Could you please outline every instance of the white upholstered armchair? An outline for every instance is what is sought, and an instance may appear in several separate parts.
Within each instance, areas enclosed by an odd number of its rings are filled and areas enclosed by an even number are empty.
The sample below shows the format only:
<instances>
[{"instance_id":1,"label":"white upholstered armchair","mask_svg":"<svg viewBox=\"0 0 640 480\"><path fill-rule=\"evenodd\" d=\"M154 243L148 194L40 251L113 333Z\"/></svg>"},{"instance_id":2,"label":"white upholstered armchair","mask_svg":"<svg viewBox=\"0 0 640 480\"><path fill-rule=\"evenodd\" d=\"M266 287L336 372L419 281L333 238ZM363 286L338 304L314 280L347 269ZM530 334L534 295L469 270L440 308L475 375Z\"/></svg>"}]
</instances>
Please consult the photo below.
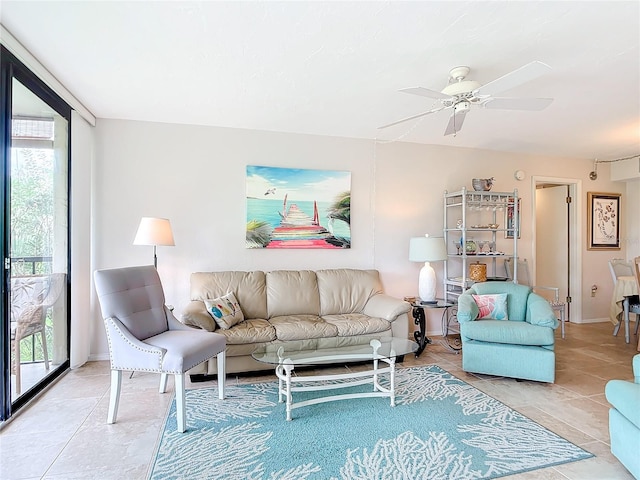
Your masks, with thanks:
<instances>
[{"instance_id":1,"label":"white upholstered armchair","mask_svg":"<svg viewBox=\"0 0 640 480\"><path fill-rule=\"evenodd\" d=\"M217 356L219 398L224 399L226 338L222 335L192 328L179 322L165 305L164 292L156 269L152 265L95 271L94 276L95 284L104 320L109 346L111 366L111 386L109 410L107 422L112 424L116 421L123 371L135 371L156 372L161 374L160 393L165 393L168 373L175 375L177 423L178 431L184 432L186 428L184 372L213 357Z\"/></svg>"}]
</instances>

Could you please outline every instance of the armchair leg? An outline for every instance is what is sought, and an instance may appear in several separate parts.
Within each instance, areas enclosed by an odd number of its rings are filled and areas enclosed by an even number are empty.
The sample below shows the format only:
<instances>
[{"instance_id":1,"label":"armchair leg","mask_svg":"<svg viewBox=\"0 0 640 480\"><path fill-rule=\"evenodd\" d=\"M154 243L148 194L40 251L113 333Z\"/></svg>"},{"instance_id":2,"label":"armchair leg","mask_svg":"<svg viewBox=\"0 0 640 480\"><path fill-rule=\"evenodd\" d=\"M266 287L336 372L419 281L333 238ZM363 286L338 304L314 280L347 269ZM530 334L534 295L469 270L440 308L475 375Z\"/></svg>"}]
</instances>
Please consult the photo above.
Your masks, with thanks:
<instances>
[{"instance_id":1,"label":"armchair leg","mask_svg":"<svg viewBox=\"0 0 640 480\"><path fill-rule=\"evenodd\" d=\"M122 378L122 370L111 370L111 378L110 399L107 423L111 424L115 423L119 404L119 400L121 388Z\"/></svg>"},{"instance_id":2,"label":"armchair leg","mask_svg":"<svg viewBox=\"0 0 640 480\"><path fill-rule=\"evenodd\" d=\"M46 336L46 335L44 328L41 332L41 337L43 353L45 365L45 370L49 371L49 363L47 347Z\"/></svg>"},{"instance_id":3,"label":"armchair leg","mask_svg":"<svg viewBox=\"0 0 640 480\"><path fill-rule=\"evenodd\" d=\"M161 394L166 392L167 382L168 378L168 374L166 373L161 373L160 384L159 389L159 393L161 393Z\"/></svg>"},{"instance_id":4,"label":"armchair leg","mask_svg":"<svg viewBox=\"0 0 640 480\"><path fill-rule=\"evenodd\" d=\"M176 374L175 377L176 405L177 427L178 432L183 433L186 428L185 396L185 385L184 374Z\"/></svg>"},{"instance_id":5,"label":"armchair leg","mask_svg":"<svg viewBox=\"0 0 640 480\"><path fill-rule=\"evenodd\" d=\"M221 400L225 398L225 393L224 393L226 378L226 351L221 351L217 356L217 363L219 399Z\"/></svg>"},{"instance_id":6,"label":"armchair leg","mask_svg":"<svg viewBox=\"0 0 640 480\"><path fill-rule=\"evenodd\" d=\"M14 347L15 374L15 383L16 393L18 396L21 392L21 371L20 348L20 337L16 336Z\"/></svg>"}]
</instances>

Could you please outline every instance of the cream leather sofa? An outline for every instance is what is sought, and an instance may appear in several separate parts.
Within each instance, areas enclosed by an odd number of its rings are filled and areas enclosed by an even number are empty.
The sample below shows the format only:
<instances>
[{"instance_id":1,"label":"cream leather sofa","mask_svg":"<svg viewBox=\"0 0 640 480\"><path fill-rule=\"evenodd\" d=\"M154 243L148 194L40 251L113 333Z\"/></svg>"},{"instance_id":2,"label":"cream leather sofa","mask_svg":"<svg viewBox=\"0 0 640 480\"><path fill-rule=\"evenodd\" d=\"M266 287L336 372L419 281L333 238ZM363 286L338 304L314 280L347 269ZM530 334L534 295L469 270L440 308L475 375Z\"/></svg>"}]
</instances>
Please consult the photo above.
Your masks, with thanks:
<instances>
[{"instance_id":1,"label":"cream leather sofa","mask_svg":"<svg viewBox=\"0 0 640 480\"><path fill-rule=\"evenodd\" d=\"M292 271L249 272L235 271L192 273L190 291L191 301L184 310L182 320L185 324L225 335L227 343L227 373L271 370L274 366L255 361L250 355L260 345L293 340L309 340L310 344L322 349L323 345L336 344L336 337L343 337L346 343L355 338L389 336L408 338L410 304L384 294L377 270L328 269L315 271L306 270ZM245 320L228 329L220 329L207 311L204 300L218 298L232 291L242 310ZM209 361L190 370L191 376L217 374L216 361Z\"/></svg>"}]
</instances>

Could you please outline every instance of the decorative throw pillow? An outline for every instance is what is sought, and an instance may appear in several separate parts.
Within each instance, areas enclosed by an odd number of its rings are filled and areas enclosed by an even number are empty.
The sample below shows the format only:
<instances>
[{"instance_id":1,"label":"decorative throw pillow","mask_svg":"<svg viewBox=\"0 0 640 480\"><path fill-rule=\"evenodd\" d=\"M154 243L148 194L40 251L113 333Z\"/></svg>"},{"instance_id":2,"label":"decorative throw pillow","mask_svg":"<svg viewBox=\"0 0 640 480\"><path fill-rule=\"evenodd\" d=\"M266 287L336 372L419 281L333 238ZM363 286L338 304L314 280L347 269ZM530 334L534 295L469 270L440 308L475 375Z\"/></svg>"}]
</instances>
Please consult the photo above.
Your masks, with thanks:
<instances>
[{"instance_id":1,"label":"decorative throw pillow","mask_svg":"<svg viewBox=\"0 0 640 480\"><path fill-rule=\"evenodd\" d=\"M215 299L205 299L204 303L205 303L208 313L212 316L219 328L224 329L228 329L243 321L244 317L238 301L232 292L230 292L223 296Z\"/></svg>"},{"instance_id":2,"label":"decorative throw pillow","mask_svg":"<svg viewBox=\"0 0 640 480\"><path fill-rule=\"evenodd\" d=\"M479 309L478 319L508 320L507 307L507 293L502 294L472 295Z\"/></svg>"}]
</instances>

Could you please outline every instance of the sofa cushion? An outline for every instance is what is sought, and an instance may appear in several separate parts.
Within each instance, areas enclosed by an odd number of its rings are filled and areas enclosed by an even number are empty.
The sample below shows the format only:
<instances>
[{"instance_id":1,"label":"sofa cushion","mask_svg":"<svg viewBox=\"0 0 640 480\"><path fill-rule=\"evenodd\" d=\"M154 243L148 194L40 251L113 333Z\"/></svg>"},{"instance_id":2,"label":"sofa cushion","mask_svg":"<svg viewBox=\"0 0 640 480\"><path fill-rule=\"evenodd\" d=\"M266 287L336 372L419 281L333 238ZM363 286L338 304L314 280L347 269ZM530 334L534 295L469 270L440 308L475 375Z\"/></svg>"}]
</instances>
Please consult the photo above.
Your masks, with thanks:
<instances>
[{"instance_id":1,"label":"sofa cushion","mask_svg":"<svg viewBox=\"0 0 640 480\"><path fill-rule=\"evenodd\" d=\"M300 314L317 316L319 313L319 297L315 271L306 270L294 271L290 271L280 270L266 273L268 318L289 315L295 315Z\"/></svg>"},{"instance_id":2,"label":"sofa cushion","mask_svg":"<svg viewBox=\"0 0 640 480\"><path fill-rule=\"evenodd\" d=\"M382 287L377 270L330 269L316 271L320 301L320 316L350 313L361 313L369 298L374 295L382 293Z\"/></svg>"},{"instance_id":3,"label":"sofa cushion","mask_svg":"<svg viewBox=\"0 0 640 480\"><path fill-rule=\"evenodd\" d=\"M473 295L474 300L478 306L479 311L477 319L508 320L507 303L507 296L506 292L501 294Z\"/></svg>"},{"instance_id":4,"label":"sofa cushion","mask_svg":"<svg viewBox=\"0 0 640 480\"><path fill-rule=\"evenodd\" d=\"M384 332L391 328L391 323L384 319L373 317L369 317L364 314L348 314L328 315L322 316L323 320L333 325L337 328L338 336L343 337L349 337Z\"/></svg>"},{"instance_id":5,"label":"sofa cushion","mask_svg":"<svg viewBox=\"0 0 640 480\"><path fill-rule=\"evenodd\" d=\"M213 299L224 295L229 292L233 292L240 305L245 318L267 318L266 293L266 282L264 272L260 271L249 272L237 271L224 271L222 272L197 272L191 274L190 285L190 296L192 301L203 301L207 299Z\"/></svg>"},{"instance_id":6,"label":"sofa cushion","mask_svg":"<svg viewBox=\"0 0 640 480\"><path fill-rule=\"evenodd\" d=\"M213 299L206 299L204 301L207 311L212 317L220 329L228 329L243 321L244 317L238 301L232 292L231 292L223 296Z\"/></svg>"},{"instance_id":7,"label":"sofa cushion","mask_svg":"<svg viewBox=\"0 0 640 480\"><path fill-rule=\"evenodd\" d=\"M323 319L315 315L287 315L269 318L269 321L275 330L277 339L280 341L299 340L337 336L338 330L336 326L324 321Z\"/></svg>"},{"instance_id":8,"label":"sofa cushion","mask_svg":"<svg viewBox=\"0 0 640 480\"><path fill-rule=\"evenodd\" d=\"M554 345L554 332L552 328L548 328L532 325L526 322L518 321L484 320L476 320L476 321L461 323L460 328L461 335L472 340L504 344L539 346Z\"/></svg>"},{"instance_id":9,"label":"sofa cushion","mask_svg":"<svg viewBox=\"0 0 640 480\"><path fill-rule=\"evenodd\" d=\"M228 329L224 330L219 328L216 332L226 337L227 345L250 344L274 341L276 338L276 333L275 329L267 320L261 319L248 319Z\"/></svg>"}]
</instances>

